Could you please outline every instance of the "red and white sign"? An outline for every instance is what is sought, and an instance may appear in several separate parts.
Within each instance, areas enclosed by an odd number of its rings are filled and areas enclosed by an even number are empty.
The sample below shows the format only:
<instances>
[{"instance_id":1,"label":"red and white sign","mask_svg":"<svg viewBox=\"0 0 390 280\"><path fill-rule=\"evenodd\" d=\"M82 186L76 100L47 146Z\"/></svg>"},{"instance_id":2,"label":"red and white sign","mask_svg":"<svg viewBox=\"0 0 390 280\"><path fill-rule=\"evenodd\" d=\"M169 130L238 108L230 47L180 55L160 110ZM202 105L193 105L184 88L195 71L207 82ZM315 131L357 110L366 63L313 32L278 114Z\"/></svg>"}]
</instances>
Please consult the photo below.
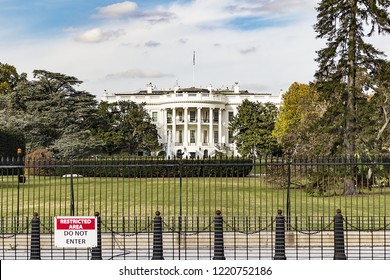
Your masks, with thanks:
<instances>
[{"instance_id":1,"label":"red and white sign","mask_svg":"<svg viewBox=\"0 0 390 280\"><path fill-rule=\"evenodd\" d=\"M95 247L97 246L97 217L81 216L63 216L61 217L55 217L54 224L55 222L55 246L59 247L84 248Z\"/></svg>"}]
</instances>

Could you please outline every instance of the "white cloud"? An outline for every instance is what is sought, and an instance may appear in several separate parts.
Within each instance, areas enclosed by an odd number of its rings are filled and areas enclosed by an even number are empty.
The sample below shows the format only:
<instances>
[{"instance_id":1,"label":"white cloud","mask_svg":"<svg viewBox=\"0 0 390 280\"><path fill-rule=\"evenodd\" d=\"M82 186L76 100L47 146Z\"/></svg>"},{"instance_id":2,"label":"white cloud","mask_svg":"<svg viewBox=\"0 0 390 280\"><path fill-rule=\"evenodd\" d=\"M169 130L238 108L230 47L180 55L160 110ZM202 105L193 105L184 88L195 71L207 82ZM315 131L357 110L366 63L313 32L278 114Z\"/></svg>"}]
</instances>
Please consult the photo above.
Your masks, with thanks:
<instances>
[{"instance_id":1,"label":"white cloud","mask_svg":"<svg viewBox=\"0 0 390 280\"><path fill-rule=\"evenodd\" d=\"M249 16L254 15L258 16L260 15L269 18L280 17L293 14L300 11L300 14L313 10L313 1L311 0L250 0L234 0L229 2L225 5L225 9L231 13L237 16Z\"/></svg>"},{"instance_id":2,"label":"white cloud","mask_svg":"<svg viewBox=\"0 0 390 280\"><path fill-rule=\"evenodd\" d=\"M149 47L153 48L154 47L159 47L157 46L161 45L161 43L151 40L145 43L145 47Z\"/></svg>"},{"instance_id":3,"label":"white cloud","mask_svg":"<svg viewBox=\"0 0 390 280\"><path fill-rule=\"evenodd\" d=\"M256 47L249 47L251 48L241 49L240 52L241 54L245 54L254 53L258 50L257 49Z\"/></svg>"},{"instance_id":4,"label":"white cloud","mask_svg":"<svg viewBox=\"0 0 390 280\"><path fill-rule=\"evenodd\" d=\"M211 83L214 87L230 87L237 81L243 89L259 92L279 93L280 89L287 89L295 81L305 83L312 81L317 65L314 60L316 56L315 51L325 46L325 41L316 40L313 25L316 19L315 4L313 0L194 0L189 2L173 1L144 9L138 8L132 11L129 7L126 13L108 9L99 11L102 20L90 19L84 27L77 25L56 37L47 37L43 39L36 36L17 43L8 41L0 46L3 62L15 65L20 72L27 72L30 76L33 69L44 69L55 72L61 72L77 77L85 83L81 86L99 98L105 89L110 92L124 92L145 89L147 82L152 82L158 88L168 88L174 86L177 80L181 87L193 86L193 74L192 55L196 51L195 86L206 86ZM249 19L258 18L288 19L287 24L262 26L248 30L233 25L235 19ZM374 45L390 55L389 45L384 36L375 36ZM114 18L122 18L129 15L133 20L110 20ZM237 7L233 12L226 7ZM85 26L97 27L89 30ZM288 13L290 5L293 11Z\"/></svg>"},{"instance_id":5,"label":"white cloud","mask_svg":"<svg viewBox=\"0 0 390 280\"><path fill-rule=\"evenodd\" d=\"M81 34L75 38L76 41L86 43L98 43L102 42L116 38L125 34L124 30L121 29L115 30L104 31L100 28L96 28L85 31Z\"/></svg>"},{"instance_id":6,"label":"white cloud","mask_svg":"<svg viewBox=\"0 0 390 280\"><path fill-rule=\"evenodd\" d=\"M96 17L105 18L122 18L127 17L131 15L136 11L138 6L135 2L126 1L124 2L118 3L102 7L97 8L98 12L97 11Z\"/></svg>"}]
</instances>

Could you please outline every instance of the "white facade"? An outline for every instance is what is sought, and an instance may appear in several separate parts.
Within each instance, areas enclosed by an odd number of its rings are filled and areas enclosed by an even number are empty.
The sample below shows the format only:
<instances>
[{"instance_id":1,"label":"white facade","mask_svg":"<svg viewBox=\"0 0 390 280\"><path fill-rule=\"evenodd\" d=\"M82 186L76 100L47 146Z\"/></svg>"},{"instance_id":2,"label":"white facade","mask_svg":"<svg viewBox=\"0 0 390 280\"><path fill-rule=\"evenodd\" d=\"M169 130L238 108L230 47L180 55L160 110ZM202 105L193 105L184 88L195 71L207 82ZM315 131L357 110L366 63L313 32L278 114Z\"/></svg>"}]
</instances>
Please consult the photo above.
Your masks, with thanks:
<instances>
[{"instance_id":1,"label":"white facade","mask_svg":"<svg viewBox=\"0 0 390 280\"><path fill-rule=\"evenodd\" d=\"M276 96L266 93L250 93L245 90L240 90L238 84L237 83L230 89L212 89L211 85L207 89L194 87L186 88L181 88L177 86L173 89L161 90L153 89L151 84L147 85L147 89L136 93L117 93L112 95L106 94L102 97L102 101L112 102L123 101L132 101L138 103L146 103L145 108L150 114L152 122L156 124L160 137L160 142L167 156L176 156L180 154L185 157L197 157L212 156L217 152L222 152L231 155L236 155L237 152L228 129L230 120L237 112L238 106L246 99L254 102L258 101L262 103L271 102L278 106L280 102L280 96Z\"/></svg>"}]
</instances>

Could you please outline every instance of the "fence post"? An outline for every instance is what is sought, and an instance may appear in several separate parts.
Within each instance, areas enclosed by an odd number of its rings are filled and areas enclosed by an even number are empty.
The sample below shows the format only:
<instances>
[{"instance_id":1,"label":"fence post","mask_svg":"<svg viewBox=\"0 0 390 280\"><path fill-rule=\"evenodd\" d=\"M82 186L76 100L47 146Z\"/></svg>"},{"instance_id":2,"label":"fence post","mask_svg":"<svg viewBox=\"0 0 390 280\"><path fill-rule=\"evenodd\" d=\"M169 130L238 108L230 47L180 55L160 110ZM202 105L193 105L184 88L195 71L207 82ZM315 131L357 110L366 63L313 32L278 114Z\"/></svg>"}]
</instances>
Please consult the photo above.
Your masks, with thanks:
<instances>
[{"instance_id":1,"label":"fence post","mask_svg":"<svg viewBox=\"0 0 390 280\"><path fill-rule=\"evenodd\" d=\"M215 225L214 234L214 255L213 260L226 260L225 256L224 255L224 249L223 228L223 218L220 210L216 210L216 215L214 219L214 227Z\"/></svg>"},{"instance_id":2,"label":"fence post","mask_svg":"<svg viewBox=\"0 0 390 280\"><path fill-rule=\"evenodd\" d=\"M163 230L162 223L162 219L159 211L156 211L153 223L153 253L152 260L164 260L163 253L163 237L162 228Z\"/></svg>"},{"instance_id":3,"label":"fence post","mask_svg":"<svg viewBox=\"0 0 390 280\"><path fill-rule=\"evenodd\" d=\"M33 260L40 260L41 258L40 238L40 220L37 212L33 212L33 218L31 224L31 250L30 259Z\"/></svg>"},{"instance_id":4,"label":"fence post","mask_svg":"<svg viewBox=\"0 0 390 280\"><path fill-rule=\"evenodd\" d=\"M336 214L334 220L334 260L346 260L347 258L345 254L344 239L344 225L343 227L344 220L340 209L336 209Z\"/></svg>"},{"instance_id":5,"label":"fence post","mask_svg":"<svg viewBox=\"0 0 390 280\"><path fill-rule=\"evenodd\" d=\"M285 249L285 218L282 214L282 210L278 210L278 214L275 220L276 222L275 243L275 251L274 260L286 260Z\"/></svg>"},{"instance_id":6,"label":"fence post","mask_svg":"<svg viewBox=\"0 0 390 280\"><path fill-rule=\"evenodd\" d=\"M95 217L97 217L97 247L93 247L92 249L91 256L92 254L91 260L102 260L102 250L101 226L101 220L100 213L96 211L95 213Z\"/></svg>"}]
</instances>

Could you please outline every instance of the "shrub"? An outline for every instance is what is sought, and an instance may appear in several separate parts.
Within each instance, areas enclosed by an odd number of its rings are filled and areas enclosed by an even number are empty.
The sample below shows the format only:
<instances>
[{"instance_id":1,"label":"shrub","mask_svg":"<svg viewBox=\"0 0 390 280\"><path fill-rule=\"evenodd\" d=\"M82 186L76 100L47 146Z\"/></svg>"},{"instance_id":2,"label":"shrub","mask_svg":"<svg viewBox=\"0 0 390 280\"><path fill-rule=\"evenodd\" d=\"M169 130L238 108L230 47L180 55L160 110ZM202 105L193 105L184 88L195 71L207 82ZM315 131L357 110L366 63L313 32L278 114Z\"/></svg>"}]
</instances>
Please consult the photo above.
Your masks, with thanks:
<instances>
[{"instance_id":1,"label":"shrub","mask_svg":"<svg viewBox=\"0 0 390 280\"><path fill-rule=\"evenodd\" d=\"M185 177L238 177L247 176L250 172L252 168L252 161L249 159L241 159L237 158L229 159L174 159L170 160L166 159L142 158L132 158L122 159L109 158L105 159L78 159L70 161L56 161L56 175L61 176L65 174L78 174L87 177L126 177L130 178L155 177L179 177L181 173Z\"/></svg>"}]
</instances>

